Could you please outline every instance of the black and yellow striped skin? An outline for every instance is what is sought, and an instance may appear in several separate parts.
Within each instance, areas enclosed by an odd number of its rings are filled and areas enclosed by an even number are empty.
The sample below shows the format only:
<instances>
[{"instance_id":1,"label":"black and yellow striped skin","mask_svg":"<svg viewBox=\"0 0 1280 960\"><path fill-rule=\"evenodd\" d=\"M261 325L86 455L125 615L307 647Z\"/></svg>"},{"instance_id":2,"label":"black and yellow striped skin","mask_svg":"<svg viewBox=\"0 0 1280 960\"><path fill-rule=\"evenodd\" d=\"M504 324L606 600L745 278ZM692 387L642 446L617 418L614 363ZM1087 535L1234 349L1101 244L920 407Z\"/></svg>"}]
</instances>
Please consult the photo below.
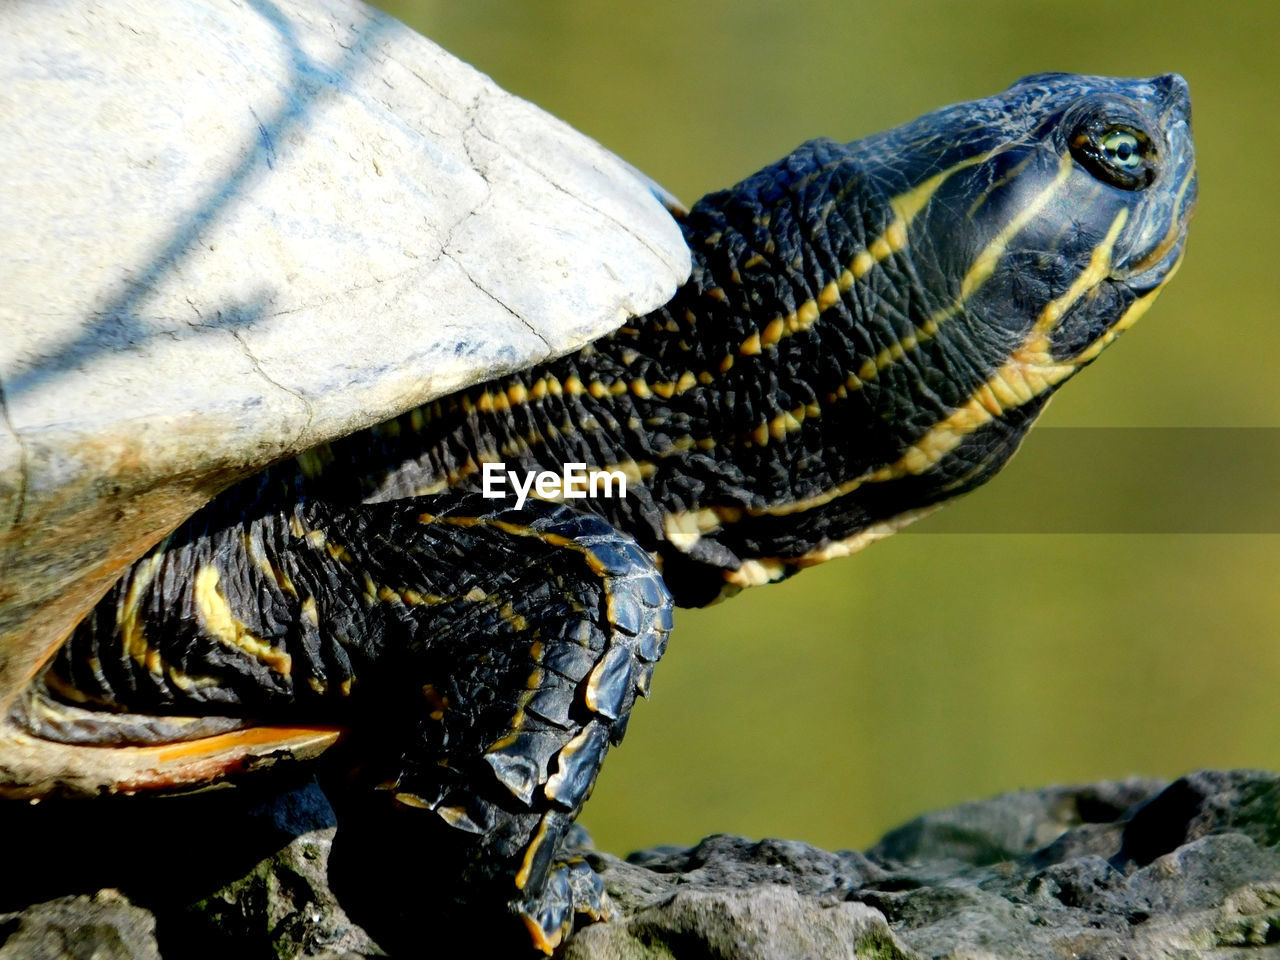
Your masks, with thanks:
<instances>
[{"instance_id":1,"label":"black and yellow striped skin","mask_svg":"<svg viewBox=\"0 0 1280 960\"><path fill-rule=\"evenodd\" d=\"M542 947L551 950L579 910L599 915L603 903L581 865L552 864L556 850L665 643L670 601L694 606L853 551L989 479L1008 459L1053 392L1143 314L1178 265L1196 189L1186 86L1177 76L1131 81L1049 74L1028 78L998 96L937 111L895 130L846 145L818 139L727 191L705 197L681 220L695 267L671 303L569 356L464 391L278 466L225 492L139 563L81 626L24 705L29 726L49 738L157 742L280 717L394 730L384 786L401 808L429 810L465 841L459 869L475 882L504 888ZM520 472L578 462L628 475L628 497L573 500L578 509L531 503L521 512L475 496L485 461ZM1117 159L1099 145L1117 129L1137 147Z\"/></svg>"},{"instance_id":2,"label":"black and yellow striped skin","mask_svg":"<svg viewBox=\"0 0 1280 960\"><path fill-rule=\"evenodd\" d=\"M571 356L464 392L307 456L300 478L290 465L273 475L285 500L301 490L345 501L384 499L457 488L478 489L481 461L504 461L510 469L557 468L566 461L625 470L632 480L628 499L584 501L660 558L678 604L701 605L731 588L776 579L828 556L846 552L991 477L1005 462L1052 392L1143 313L1178 261L1195 190L1186 88L1179 77L1132 82L1048 75L1026 80L997 97L940 111L891 132L850 144L815 140L733 188L699 201L682 223L694 260L693 276L668 305ZM1159 178L1145 190L1131 191L1104 184L1073 160L1067 141L1080 116L1114 111L1117 103L1161 138Z\"/></svg>"},{"instance_id":3,"label":"black and yellow striped skin","mask_svg":"<svg viewBox=\"0 0 1280 960\"><path fill-rule=\"evenodd\" d=\"M351 510L318 500L297 501L285 511L258 509L233 524L212 508L199 513L132 569L73 635L51 667L20 703L28 729L57 741L124 745L206 737L249 723L305 722L353 729L361 738L362 780L416 820L434 813L433 858L451 864L445 875L500 904L509 900L535 940L551 951L579 912L600 919L606 909L600 883L581 861L556 860L562 839L589 794L608 746L621 740L635 696L645 695L671 626L671 599L649 555L596 516L533 500L522 510L469 494L396 499Z\"/></svg>"}]
</instances>

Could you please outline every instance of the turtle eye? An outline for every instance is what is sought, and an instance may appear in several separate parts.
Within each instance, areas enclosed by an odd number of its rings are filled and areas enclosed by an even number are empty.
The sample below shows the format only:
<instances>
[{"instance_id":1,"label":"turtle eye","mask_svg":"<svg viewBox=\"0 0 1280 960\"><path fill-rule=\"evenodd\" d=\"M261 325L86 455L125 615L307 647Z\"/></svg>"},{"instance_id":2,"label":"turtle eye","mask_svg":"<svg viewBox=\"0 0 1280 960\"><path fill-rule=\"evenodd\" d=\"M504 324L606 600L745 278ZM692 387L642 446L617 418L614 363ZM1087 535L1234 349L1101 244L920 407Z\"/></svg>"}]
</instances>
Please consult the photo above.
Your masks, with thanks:
<instances>
[{"instance_id":1,"label":"turtle eye","mask_svg":"<svg viewBox=\"0 0 1280 960\"><path fill-rule=\"evenodd\" d=\"M1126 169L1136 169L1141 163L1140 144L1136 136L1128 131L1117 129L1104 136L1101 143L1106 156L1109 161Z\"/></svg>"},{"instance_id":2,"label":"turtle eye","mask_svg":"<svg viewBox=\"0 0 1280 960\"><path fill-rule=\"evenodd\" d=\"M1137 126L1103 121L1098 118L1092 118L1078 125L1069 139L1069 147L1074 158L1096 178L1113 186L1128 190L1141 190L1155 180L1157 158L1152 138Z\"/></svg>"}]
</instances>

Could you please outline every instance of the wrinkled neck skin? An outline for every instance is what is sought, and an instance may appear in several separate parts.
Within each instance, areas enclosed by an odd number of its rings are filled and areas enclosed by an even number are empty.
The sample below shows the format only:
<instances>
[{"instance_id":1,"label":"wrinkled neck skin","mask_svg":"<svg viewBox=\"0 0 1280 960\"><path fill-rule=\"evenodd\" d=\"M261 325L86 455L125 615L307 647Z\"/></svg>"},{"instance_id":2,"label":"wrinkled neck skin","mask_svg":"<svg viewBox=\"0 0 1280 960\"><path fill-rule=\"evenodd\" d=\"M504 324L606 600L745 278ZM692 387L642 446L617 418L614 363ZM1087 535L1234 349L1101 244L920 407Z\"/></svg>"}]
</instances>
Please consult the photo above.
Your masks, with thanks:
<instances>
[{"instance_id":1,"label":"wrinkled neck skin","mask_svg":"<svg viewBox=\"0 0 1280 960\"><path fill-rule=\"evenodd\" d=\"M678 603L696 605L854 549L987 478L1008 457L1044 399L967 429L960 443L932 434L1004 360L1008 349L998 338L975 339L963 312L928 337L920 329L944 307L917 274L890 191L871 179L852 146L815 140L734 188L703 199L682 223L695 262L691 278L667 306L567 357L455 395L302 458L304 490L327 497L374 500L481 486L481 462L498 460L517 473L577 462L628 476L626 499L588 498L573 503L605 516L660 558Z\"/></svg>"},{"instance_id":2,"label":"wrinkled neck skin","mask_svg":"<svg viewBox=\"0 0 1280 960\"><path fill-rule=\"evenodd\" d=\"M589 496L570 503L603 516L654 555L678 604L695 605L858 549L988 479L1005 463L1054 390L1141 316L1177 267L1197 189L1187 84L1175 75L1139 80L1045 74L1024 78L997 96L937 110L903 126L848 144L816 139L729 190L703 198L681 223L694 260L692 275L669 304L569 356L445 397L361 433L313 449L225 492L186 525L186 536L287 512L299 498L345 504L483 488L486 464L500 464L516 478L573 464L626 477L626 497ZM1106 154L1116 136L1128 144L1145 188Z\"/></svg>"}]
</instances>

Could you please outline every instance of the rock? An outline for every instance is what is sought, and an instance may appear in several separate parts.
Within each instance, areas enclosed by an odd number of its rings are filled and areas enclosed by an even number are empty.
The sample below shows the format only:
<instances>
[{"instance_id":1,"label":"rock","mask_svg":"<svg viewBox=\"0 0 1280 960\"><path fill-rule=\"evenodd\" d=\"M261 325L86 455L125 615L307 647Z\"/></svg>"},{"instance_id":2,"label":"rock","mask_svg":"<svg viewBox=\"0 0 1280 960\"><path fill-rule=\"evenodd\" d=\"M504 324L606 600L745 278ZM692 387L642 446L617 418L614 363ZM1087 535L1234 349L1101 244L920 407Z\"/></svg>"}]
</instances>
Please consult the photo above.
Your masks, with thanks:
<instances>
[{"instance_id":1,"label":"rock","mask_svg":"<svg viewBox=\"0 0 1280 960\"><path fill-rule=\"evenodd\" d=\"M597 144L516 97L387 15L354 0L276 0L272 3L63 0L0 6L0 249L6 254L0 335L0 718L21 680L130 562L227 484L279 458L381 421L437 395L573 349L666 301L689 271L688 250L650 184ZM36 772L17 771L10 781L39 779Z\"/></svg>"},{"instance_id":2,"label":"rock","mask_svg":"<svg viewBox=\"0 0 1280 960\"><path fill-rule=\"evenodd\" d=\"M579 960L623 960L676 957L720 957L747 960L839 960L872 957L882 960L907 957L880 912L858 903L809 898L786 885L760 884L744 890L691 888L678 890L661 904L641 910L619 925L594 925L579 932L570 942L564 957Z\"/></svg>"},{"instance_id":3,"label":"rock","mask_svg":"<svg viewBox=\"0 0 1280 960\"><path fill-rule=\"evenodd\" d=\"M206 944L214 941L229 955L270 946L272 956L284 960L306 957L351 960L384 954L362 929L352 922L329 887L330 853L337 825L331 806L317 785L310 784L251 810L250 816L265 820L280 838L292 838L272 856L259 862L249 873L234 880L187 908L182 916L190 938Z\"/></svg>"},{"instance_id":4,"label":"rock","mask_svg":"<svg viewBox=\"0 0 1280 960\"><path fill-rule=\"evenodd\" d=\"M810 906L861 904L885 919L893 938L880 935L857 956L1062 958L1072 956L1137 960L1200 956L1230 957L1235 949L1280 943L1280 776L1242 771L1196 773L1169 786L1146 779L1015 793L926 815L892 832L866 853L828 853L800 844L715 836L688 850L657 850L634 855L626 863L600 854L592 856L611 894L628 909L625 922L595 929L574 941L567 955L582 960L598 957L701 956L708 949L723 957L756 957L756 944L748 937L728 952L720 947L722 923L710 911L693 918L686 903L691 892L733 904L737 913L752 911L743 901L758 897L758 916L769 916L780 884L804 898ZM806 955L801 941L789 939L773 955ZM766 921L756 933L775 934ZM860 936L878 936L870 927Z\"/></svg>"},{"instance_id":5,"label":"rock","mask_svg":"<svg viewBox=\"0 0 1280 960\"><path fill-rule=\"evenodd\" d=\"M147 911L133 905L117 891L105 888L93 896L70 896L35 905L17 914L0 914L0 936L6 936L0 948L0 960L161 960L155 938L155 918Z\"/></svg>"},{"instance_id":6,"label":"rock","mask_svg":"<svg viewBox=\"0 0 1280 960\"><path fill-rule=\"evenodd\" d=\"M1280 956L1280 775L1253 771L1208 772L1172 783L1138 780L1014 793L926 815L892 832L866 853L823 851L801 843L715 835L689 849L657 848L623 860L583 847L618 908L617 920L580 929L563 953L566 960L865 958L908 960L925 957L1130 960ZM325 795L312 782L273 797L187 798L169 815L154 805L122 828L126 837L144 821L155 835L168 835L159 815L212 824L200 839L215 855L185 858L163 884L109 872L124 892L55 899L0 915L0 958L91 956L72 952L82 927L106 957L270 956L345 959L384 955L366 932L352 922L328 885L338 880L329 856L336 820ZM450 917L419 913L393 940L435 946ZM396 838L387 837L387 873L410 885L414 878L394 857ZM0 830L38 828L0 807ZM61 877L64 888L103 874L80 878L72 873ZM63 953L32 953L37 942ZM155 916L156 940L142 908Z\"/></svg>"}]
</instances>

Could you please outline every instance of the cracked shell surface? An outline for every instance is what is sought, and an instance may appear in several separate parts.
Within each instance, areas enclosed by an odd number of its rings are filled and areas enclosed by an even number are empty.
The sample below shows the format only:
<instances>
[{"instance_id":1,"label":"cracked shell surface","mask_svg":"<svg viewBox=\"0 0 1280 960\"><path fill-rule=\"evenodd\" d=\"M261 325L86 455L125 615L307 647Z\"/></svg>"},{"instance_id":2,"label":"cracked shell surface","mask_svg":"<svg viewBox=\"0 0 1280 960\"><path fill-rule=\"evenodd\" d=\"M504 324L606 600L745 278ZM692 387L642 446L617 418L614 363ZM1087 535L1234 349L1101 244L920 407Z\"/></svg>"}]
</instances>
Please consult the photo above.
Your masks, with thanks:
<instances>
[{"instance_id":1,"label":"cracked shell surface","mask_svg":"<svg viewBox=\"0 0 1280 960\"><path fill-rule=\"evenodd\" d=\"M0 304L0 715L23 680L128 563L215 492L269 462L362 428L465 385L572 350L667 300L690 269L680 232L642 178L598 145L488 80L394 19L351 0L251 4L69 1L8 5L0 13L0 163L0 248L6 252L5 296Z\"/></svg>"}]
</instances>

